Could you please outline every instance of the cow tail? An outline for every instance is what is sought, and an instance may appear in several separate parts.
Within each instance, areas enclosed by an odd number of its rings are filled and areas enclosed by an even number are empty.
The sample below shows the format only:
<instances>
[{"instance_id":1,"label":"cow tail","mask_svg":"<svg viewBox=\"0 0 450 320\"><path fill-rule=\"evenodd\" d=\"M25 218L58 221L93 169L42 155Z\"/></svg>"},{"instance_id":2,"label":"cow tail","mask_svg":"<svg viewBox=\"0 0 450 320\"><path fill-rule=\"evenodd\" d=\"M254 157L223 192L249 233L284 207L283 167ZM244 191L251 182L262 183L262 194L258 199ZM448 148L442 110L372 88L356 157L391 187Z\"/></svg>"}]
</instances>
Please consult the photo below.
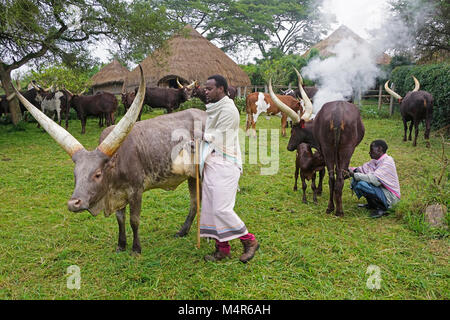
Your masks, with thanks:
<instances>
[{"instance_id":1,"label":"cow tail","mask_svg":"<svg viewBox=\"0 0 450 320\"><path fill-rule=\"evenodd\" d=\"M341 168L338 168L338 164L340 163L339 158L339 148L341 133L341 129L339 123L335 128L335 162L336 172L336 176L338 175Z\"/></svg>"}]
</instances>

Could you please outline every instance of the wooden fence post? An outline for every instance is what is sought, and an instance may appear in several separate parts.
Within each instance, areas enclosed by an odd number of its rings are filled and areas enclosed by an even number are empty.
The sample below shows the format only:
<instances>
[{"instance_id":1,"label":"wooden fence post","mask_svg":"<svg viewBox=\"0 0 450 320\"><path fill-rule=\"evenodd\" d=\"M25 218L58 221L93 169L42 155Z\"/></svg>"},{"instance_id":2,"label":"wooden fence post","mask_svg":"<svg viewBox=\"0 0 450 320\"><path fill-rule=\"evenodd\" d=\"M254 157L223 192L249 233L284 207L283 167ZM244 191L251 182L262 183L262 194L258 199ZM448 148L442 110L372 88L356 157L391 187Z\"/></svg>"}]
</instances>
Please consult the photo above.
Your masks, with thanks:
<instances>
[{"instance_id":1,"label":"wooden fence post","mask_svg":"<svg viewBox=\"0 0 450 320\"><path fill-rule=\"evenodd\" d=\"M379 112L381 110L382 100L382 86L380 83L379 88L378 104L378 108Z\"/></svg>"},{"instance_id":2,"label":"wooden fence post","mask_svg":"<svg viewBox=\"0 0 450 320\"><path fill-rule=\"evenodd\" d=\"M264 85L264 93L268 93L268 89L267 85Z\"/></svg>"},{"instance_id":3,"label":"wooden fence post","mask_svg":"<svg viewBox=\"0 0 450 320\"><path fill-rule=\"evenodd\" d=\"M237 92L238 98L241 98L241 89L240 85L237 89Z\"/></svg>"}]
</instances>

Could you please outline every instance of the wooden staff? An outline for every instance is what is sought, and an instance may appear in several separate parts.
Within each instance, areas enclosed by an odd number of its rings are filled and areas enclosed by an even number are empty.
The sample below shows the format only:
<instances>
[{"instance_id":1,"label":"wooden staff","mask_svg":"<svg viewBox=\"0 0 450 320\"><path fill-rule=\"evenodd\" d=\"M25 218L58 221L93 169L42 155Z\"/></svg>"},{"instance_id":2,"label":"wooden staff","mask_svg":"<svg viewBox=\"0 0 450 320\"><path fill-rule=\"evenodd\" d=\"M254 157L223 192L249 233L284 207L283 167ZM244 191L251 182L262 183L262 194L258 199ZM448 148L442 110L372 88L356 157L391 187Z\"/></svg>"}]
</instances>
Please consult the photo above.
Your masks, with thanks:
<instances>
[{"instance_id":1,"label":"wooden staff","mask_svg":"<svg viewBox=\"0 0 450 320\"><path fill-rule=\"evenodd\" d=\"M200 246L200 190L199 186L200 182L199 171L199 143L197 139L195 141L195 156L196 186L196 192L197 212L197 247L199 250Z\"/></svg>"}]
</instances>

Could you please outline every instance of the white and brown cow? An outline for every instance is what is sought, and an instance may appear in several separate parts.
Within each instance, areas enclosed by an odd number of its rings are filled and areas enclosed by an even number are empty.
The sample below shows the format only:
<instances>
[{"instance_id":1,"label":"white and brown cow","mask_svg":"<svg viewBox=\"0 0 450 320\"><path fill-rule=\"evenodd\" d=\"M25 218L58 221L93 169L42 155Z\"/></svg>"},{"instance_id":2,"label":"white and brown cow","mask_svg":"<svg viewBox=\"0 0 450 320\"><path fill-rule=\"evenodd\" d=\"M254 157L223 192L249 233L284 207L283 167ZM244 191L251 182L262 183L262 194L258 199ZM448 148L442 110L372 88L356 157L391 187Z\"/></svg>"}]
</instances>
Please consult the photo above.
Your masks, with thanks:
<instances>
[{"instance_id":1,"label":"white and brown cow","mask_svg":"<svg viewBox=\"0 0 450 320\"><path fill-rule=\"evenodd\" d=\"M253 136L256 137L256 123L257 119L261 113L266 113L267 116L274 115L281 115L282 136L285 136L286 134L287 115L279 109L279 108L272 100L269 94L259 92L255 92L250 94L246 98L246 105L247 119L246 132L248 136L250 134L250 127L252 127ZM289 95L276 95L279 99L297 113L303 110L302 102Z\"/></svg>"}]
</instances>

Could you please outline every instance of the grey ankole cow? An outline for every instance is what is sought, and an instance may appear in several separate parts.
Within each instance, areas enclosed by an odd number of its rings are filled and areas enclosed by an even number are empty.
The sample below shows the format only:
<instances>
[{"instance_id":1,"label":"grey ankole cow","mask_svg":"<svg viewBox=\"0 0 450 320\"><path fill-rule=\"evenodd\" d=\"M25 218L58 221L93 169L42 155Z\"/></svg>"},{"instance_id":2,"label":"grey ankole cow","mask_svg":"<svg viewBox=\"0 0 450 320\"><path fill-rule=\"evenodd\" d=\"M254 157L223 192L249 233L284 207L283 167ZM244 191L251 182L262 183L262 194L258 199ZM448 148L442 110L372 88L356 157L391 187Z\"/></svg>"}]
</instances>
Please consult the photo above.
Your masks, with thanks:
<instances>
[{"instance_id":1,"label":"grey ankole cow","mask_svg":"<svg viewBox=\"0 0 450 320\"><path fill-rule=\"evenodd\" d=\"M176 235L185 236L189 230L196 213L196 190L194 165L181 160L186 157L193 160L189 142L195 137L201 137L206 120L206 112L195 109L191 109L138 122L136 120L143 104L145 92L144 76L141 67L141 80L139 89L131 107L117 125L108 127L102 132L99 145L95 150L88 151L69 133L46 116L17 93L22 102L42 126L71 157L75 164L74 172L75 186L73 193L68 203L68 209L73 212L88 211L95 216L104 211L106 217L115 211L119 229L117 252L126 250L125 217L125 209L128 204L130 208L130 222L133 233L132 252L141 253L139 229L142 199L143 193L148 190L158 188L173 190L184 181L188 180L190 195L190 211L183 225ZM184 146L189 145L189 150Z\"/></svg>"}]
</instances>

